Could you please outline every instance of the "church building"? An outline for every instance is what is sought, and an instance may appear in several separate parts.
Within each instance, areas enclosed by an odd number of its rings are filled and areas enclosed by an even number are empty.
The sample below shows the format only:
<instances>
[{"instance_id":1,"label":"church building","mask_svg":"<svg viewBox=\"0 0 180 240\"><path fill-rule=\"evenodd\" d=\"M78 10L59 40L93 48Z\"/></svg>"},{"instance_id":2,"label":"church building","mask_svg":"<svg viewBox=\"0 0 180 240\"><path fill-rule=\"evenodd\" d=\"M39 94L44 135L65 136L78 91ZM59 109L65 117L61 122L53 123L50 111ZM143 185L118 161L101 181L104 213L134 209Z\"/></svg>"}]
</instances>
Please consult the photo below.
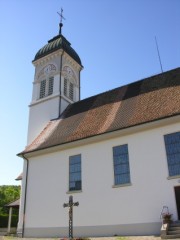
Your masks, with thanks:
<instances>
[{"instance_id":1,"label":"church building","mask_svg":"<svg viewBox=\"0 0 180 240\"><path fill-rule=\"evenodd\" d=\"M160 234L162 222L162 212L165 208L172 216L173 221L180 220L180 68L173 69L117 88L85 99L80 100L80 88L82 64L80 58L67 39L61 33L62 23L60 23L60 32L36 53L33 62L35 69L32 94L32 100L29 107L28 146L18 155L24 159L22 187L18 228L17 232L20 237L67 237L69 224L68 209L62 206L69 201L69 196L73 196L73 200L80 205L73 208L73 231L74 237L108 236L123 235L145 235Z\"/></svg>"}]
</instances>

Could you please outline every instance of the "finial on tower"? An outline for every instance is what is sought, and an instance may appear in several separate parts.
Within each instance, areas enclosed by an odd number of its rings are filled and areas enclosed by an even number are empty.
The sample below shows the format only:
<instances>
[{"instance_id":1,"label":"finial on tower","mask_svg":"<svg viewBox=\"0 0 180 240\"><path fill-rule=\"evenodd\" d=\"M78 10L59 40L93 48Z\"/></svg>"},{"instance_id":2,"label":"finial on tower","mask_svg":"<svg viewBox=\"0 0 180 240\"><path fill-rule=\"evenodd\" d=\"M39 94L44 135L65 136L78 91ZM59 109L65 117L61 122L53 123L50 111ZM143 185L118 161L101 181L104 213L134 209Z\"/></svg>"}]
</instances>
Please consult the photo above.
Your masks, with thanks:
<instances>
[{"instance_id":1,"label":"finial on tower","mask_svg":"<svg viewBox=\"0 0 180 240\"><path fill-rule=\"evenodd\" d=\"M61 7L61 13L57 12L60 17L59 30L59 35L61 35L62 27L63 25L62 20L66 20L65 19L63 15L63 10Z\"/></svg>"}]
</instances>

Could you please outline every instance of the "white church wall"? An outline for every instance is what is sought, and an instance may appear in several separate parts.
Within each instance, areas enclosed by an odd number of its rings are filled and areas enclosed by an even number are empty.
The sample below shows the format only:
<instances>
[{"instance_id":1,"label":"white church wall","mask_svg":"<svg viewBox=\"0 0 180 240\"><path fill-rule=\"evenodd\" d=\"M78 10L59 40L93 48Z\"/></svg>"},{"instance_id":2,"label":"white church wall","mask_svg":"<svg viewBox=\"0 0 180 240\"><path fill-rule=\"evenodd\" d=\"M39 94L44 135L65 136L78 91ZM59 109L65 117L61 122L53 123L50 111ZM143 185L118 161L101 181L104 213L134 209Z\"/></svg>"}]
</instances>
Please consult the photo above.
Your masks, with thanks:
<instances>
[{"instance_id":1,"label":"white church wall","mask_svg":"<svg viewBox=\"0 0 180 240\"><path fill-rule=\"evenodd\" d=\"M62 236L67 233L68 221L68 210L63 208L63 203L68 201L69 195L73 195L75 201L79 201L79 206L74 208L74 217L75 235L86 235L90 234L96 236L120 234L131 234L130 229L134 229L134 233L143 234L157 234L160 229L160 215L163 205L168 206L170 211L173 213L173 218L177 220L177 215L174 191L174 186L179 185L178 179L174 179L168 180L168 170L163 135L174 132L179 131L179 124L173 124L168 126L153 129L100 142L31 158L29 164L28 185L27 190L26 227L27 235L33 235L33 231L36 236L47 236L49 231L52 236ZM118 187L114 187L113 156L112 147L128 143L131 184L127 186ZM81 154L82 174L82 191L76 193L72 192L68 193L69 169L69 156Z\"/></svg>"},{"instance_id":2,"label":"white church wall","mask_svg":"<svg viewBox=\"0 0 180 240\"><path fill-rule=\"evenodd\" d=\"M54 76L54 82L53 91L53 95L59 94L59 89L60 75L58 74Z\"/></svg>"},{"instance_id":3,"label":"white church wall","mask_svg":"<svg viewBox=\"0 0 180 240\"><path fill-rule=\"evenodd\" d=\"M29 108L29 118L28 135L27 144L30 144L38 135L43 129L50 120L58 117L59 111L59 97L57 96L53 96L52 98L51 94L48 98L47 96L46 99L42 99L40 104L36 104Z\"/></svg>"},{"instance_id":4,"label":"white church wall","mask_svg":"<svg viewBox=\"0 0 180 240\"><path fill-rule=\"evenodd\" d=\"M24 208L25 195L26 181L27 165L27 163L24 159L23 166L23 173L21 185L21 190L20 203L19 216L18 220L17 233L19 236L22 236L22 228L23 224Z\"/></svg>"}]
</instances>

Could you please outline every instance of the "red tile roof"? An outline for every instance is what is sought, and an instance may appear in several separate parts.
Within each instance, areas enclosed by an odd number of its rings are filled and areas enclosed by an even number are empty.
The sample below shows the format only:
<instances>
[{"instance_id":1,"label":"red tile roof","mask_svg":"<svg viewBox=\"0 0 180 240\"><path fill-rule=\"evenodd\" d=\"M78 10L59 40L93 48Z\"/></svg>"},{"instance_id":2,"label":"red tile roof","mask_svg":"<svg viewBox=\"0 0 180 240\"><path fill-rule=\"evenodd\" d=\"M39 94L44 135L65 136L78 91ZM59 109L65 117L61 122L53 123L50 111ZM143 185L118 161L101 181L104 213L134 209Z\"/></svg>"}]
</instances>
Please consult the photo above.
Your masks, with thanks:
<instances>
[{"instance_id":1,"label":"red tile roof","mask_svg":"<svg viewBox=\"0 0 180 240\"><path fill-rule=\"evenodd\" d=\"M23 174L22 172L15 180L18 180L16 181L21 180L22 180Z\"/></svg>"},{"instance_id":2,"label":"red tile roof","mask_svg":"<svg viewBox=\"0 0 180 240\"><path fill-rule=\"evenodd\" d=\"M14 201L5 205L5 207L10 207L19 208L20 204L20 199L18 199Z\"/></svg>"},{"instance_id":3,"label":"red tile roof","mask_svg":"<svg viewBox=\"0 0 180 240\"><path fill-rule=\"evenodd\" d=\"M180 114L180 68L178 68L170 71L147 78L112 90L77 102L68 106L59 119L50 121L40 134L22 153L25 153L51 147L94 136L146 123L166 118Z\"/></svg>"}]
</instances>

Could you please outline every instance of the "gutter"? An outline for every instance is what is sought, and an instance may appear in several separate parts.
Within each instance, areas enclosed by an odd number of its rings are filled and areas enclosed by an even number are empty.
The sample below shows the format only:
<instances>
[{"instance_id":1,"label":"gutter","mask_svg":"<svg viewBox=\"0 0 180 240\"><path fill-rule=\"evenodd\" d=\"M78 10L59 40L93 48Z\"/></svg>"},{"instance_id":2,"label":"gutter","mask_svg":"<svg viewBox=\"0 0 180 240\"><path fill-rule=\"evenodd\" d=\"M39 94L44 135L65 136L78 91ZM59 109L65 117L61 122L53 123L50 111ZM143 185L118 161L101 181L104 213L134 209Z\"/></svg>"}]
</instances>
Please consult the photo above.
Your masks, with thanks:
<instances>
[{"instance_id":1,"label":"gutter","mask_svg":"<svg viewBox=\"0 0 180 240\"><path fill-rule=\"evenodd\" d=\"M87 141L92 139L95 138L101 140L98 138L102 138L104 135L105 139L108 139L106 136L114 134L115 137L121 136L119 134L120 130L122 133L120 134L130 134L135 133L141 129L143 130L145 129L149 129L149 127L147 127L147 125L151 127L162 126L171 123L178 123L180 118L180 114L178 113L176 114L171 116L159 118L160 119L152 120L147 122L141 123L126 127L118 128L120 129L115 129L110 131L92 135L83 137L78 139L73 140L55 144L55 145L41 147L40 149L35 149L27 151L24 150L24 151L16 155L19 156L23 156L23 154L25 154L29 156L37 156L39 151L40 152L53 148L64 146L70 144L75 144L79 142L81 143L78 146L82 145L82 140L84 144L86 139ZM159 121L164 121L160 123L159 122ZM35 154L36 155L31 155L31 154ZM169 121L170 118L170 122Z\"/></svg>"},{"instance_id":2,"label":"gutter","mask_svg":"<svg viewBox=\"0 0 180 240\"><path fill-rule=\"evenodd\" d=\"M81 99L81 83L80 74L80 70L79 72L79 102Z\"/></svg>"},{"instance_id":3,"label":"gutter","mask_svg":"<svg viewBox=\"0 0 180 240\"><path fill-rule=\"evenodd\" d=\"M59 89L60 98L59 101L59 113L58 117L60 117L61 111L61 82L62 78L61 80L62 76L61 78L62 74L62 59L64 52L64 51L63 49L61 56L60 70L60 76Z\"/></svg>"},{"instance_id":4,"label":"gutter","mask_svg":"<svg viewBox=\"0 0 180 240\"><path fill-rule=\"evenodd\" d=\"M23 218L22 233L22 238L24 238L25 224L26 209L26 205L27 193L27 188L28 178L29 164L29 160L22 154L23 159L27 161L26 173L25 188L24 203L23 214Z\"/></svg>"}]
</instances>

